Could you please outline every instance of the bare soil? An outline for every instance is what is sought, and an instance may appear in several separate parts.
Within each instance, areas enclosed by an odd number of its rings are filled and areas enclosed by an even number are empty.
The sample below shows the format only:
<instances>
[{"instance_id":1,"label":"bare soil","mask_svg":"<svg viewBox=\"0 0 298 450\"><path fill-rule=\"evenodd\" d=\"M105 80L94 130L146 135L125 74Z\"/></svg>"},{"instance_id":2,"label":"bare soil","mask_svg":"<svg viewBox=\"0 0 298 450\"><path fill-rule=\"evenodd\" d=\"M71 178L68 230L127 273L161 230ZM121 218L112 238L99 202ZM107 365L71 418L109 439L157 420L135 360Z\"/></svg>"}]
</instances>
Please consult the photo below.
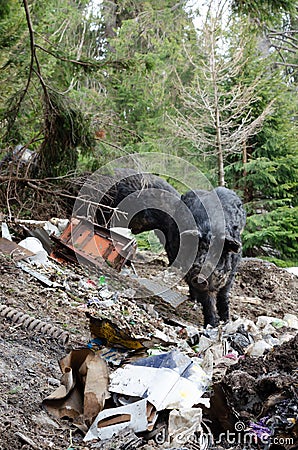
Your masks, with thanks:
<instances>
[{"instance_id":1,"label":"bare soil","mask_svg":"<svg viewBox=\"0 0 298 450\"><path fill-rule=\"evenodd\" d=\"M282 318L285 313L297 313L298 309L298 277L271 263L255 258L243 258L238 268L238 272L230 296L230 312L231 318L244 317L254 321L258 316L263 315L274 316ZM160 304L156 305L156 308L161 314L165 313L166 316L173 315L194 324L203 324L203 317L200 307L189 300L187 300L174 311L166 305ZM157 259L150 259L145 265L137 265L138 275L150 278L155 278L157 272L165 269L167 259L164 255L160 255ZM188 287L182 280L178 287L180 292L188 293Z\"/></svg>"},{"instance_id":2,"label":"bare soil","mask_svg":"<svg viewBox=\"0 0 298 450\"><path fill-rule=\"evenodd\" d=\"M83 435L68 421L52 419L42 408L41 402L59 384L60 372L58 361L71 349L86 345L90 338L88 319L77 308L78 304L86 302L86 293L79 286L79 280L85 276L81 268L75 268L78 274L72 281L77 288L75 297L64 289L44 287L41 283L19 269L6 257L0 255L0 304L10 306L69 332L70 340L67 345L59 344L56 339L26 330L5 317L0 317L0 450L32 449L87 449L91 447L83 443ZM250 258L241 263L231 295L231 317L240 316L254 320L260 315L276 316L282 318L285 313L297 313L297 277L271 264ZM175 310L161 303L154 305L163 318L174 317L178 320L184 320L197 326L202 324L201 310L188 299ZM143 271L147 277L152 276L163 263L160 259L147 264ZM287 363L287 359L279 359L277 370ZM251 369L243 363L242 369L249 373ZM180 288L184 292L187 287L182 282Z\"/></svg>"}]
</instances>

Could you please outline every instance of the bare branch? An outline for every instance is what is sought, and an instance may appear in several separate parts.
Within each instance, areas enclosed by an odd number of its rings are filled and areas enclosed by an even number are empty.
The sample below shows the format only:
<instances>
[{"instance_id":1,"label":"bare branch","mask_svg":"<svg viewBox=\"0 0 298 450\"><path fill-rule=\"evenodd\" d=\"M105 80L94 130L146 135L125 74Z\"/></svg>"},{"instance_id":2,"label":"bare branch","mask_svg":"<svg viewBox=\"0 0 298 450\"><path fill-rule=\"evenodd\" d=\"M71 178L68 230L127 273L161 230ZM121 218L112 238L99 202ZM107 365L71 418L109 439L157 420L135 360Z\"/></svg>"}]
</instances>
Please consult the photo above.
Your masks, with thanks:
<instances>
[{"instance_id":1,"label":"bare branch","mask_svg":"<svg viewBox=\"0 0 298 450\"><path fill-rule=\"evenodd\" d=\"M61 56L57 53L45 48L40 45L35 43L33 47L37 48L50 55L61 61L69 62L70 63L81 66L86 67L95 68L99 68L97 69L103 68L107 66L111 66L117 68L126 68L130 65L129 64L127 60L117 60L105 61L101 63L99 63L91 61L85 61L74 59L69 58Z\"/></svg>"},{"instance_id":2,"label":"bare branch","mask_svg":"<svg viewBox=\"0 0 298 450\"><path fill-rule=\"evenodd\" d=\"M298 64L289 63L285 62L276 62L273 64L280 66L284 66L289 67L298 68Z\"/></svg>"}]
</instances>

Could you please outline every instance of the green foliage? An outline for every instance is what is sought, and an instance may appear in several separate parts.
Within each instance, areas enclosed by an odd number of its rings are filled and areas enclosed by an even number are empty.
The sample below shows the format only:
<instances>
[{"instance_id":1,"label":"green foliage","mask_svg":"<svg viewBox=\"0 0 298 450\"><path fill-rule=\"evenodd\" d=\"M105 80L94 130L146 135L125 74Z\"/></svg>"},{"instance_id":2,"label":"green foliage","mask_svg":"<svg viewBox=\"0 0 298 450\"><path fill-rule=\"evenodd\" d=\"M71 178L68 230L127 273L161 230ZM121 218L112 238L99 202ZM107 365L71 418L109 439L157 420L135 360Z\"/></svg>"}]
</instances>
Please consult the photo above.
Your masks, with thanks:
<instances>
[{"instance_id":1,"label":"green foliage","mask_svg":"<svg viewBox=\"0 0 298 450\"><path fill-rule=\"evenodd\" d=\"M245 171L244 176L241 172L238 181L238 186L242 187L246 201L246 208L248 215L247 224L243 236L245 254L254 253L264 245L268 245L280 252L282 258L297 258L297 240L298 226L297 222L298 210L297 194L298 188L298 158L297 145L294 141L295 126L290 131L285 117L278 116L278 126L269 128L269 124L265 124L262 132L255 139L251 140L252 145L248 163L244 165L240 164L234 164L233 171ZM281 112L277 108L276 115Z\"/></svg>"},{"instance_id":2,"label":"green foliage","mask_svg":"<svg viewBox=\"0 0 298 450\"><path fill-rule=\"evenodd\" d=\"M244 0L232 0L232 7L235 12L246 15L254 19L260 23L260 21L265 21L271 24L277 17L279 18L285 13L292 13L296 11L297 5L297 0L255 0L248 2Z\"/></svg>"},{"instance_id":3,"label":"green foliage","mask_svg":"<svg viewBox=\"0 0 298 450\"><path fill-rule=\"evenodd\" d=\"M116 55L117 59L129 61L130 65L126 71L111 70L109 74L109 97L110 105L117 114L114 119L115 127L121 127L122 133L117 135L117 143L126 149L133 147L134 151L157 150L162 143L165 131L165 116L176 100L177 94L173 81L175 70L184 71L187 64L186 58L181 51L182 41L188 46L194 35L194 30L190 19L183 9L183 2L177 7L171 2L163 0L162 2L138 2L137 10L131 11L126 10L120 21L121 25L114 36L110 38L109 43ZM139 20L133 20L137 13Z\"/></svg>"},{"instance_id":4,"label":"green foliage","mask_svg":"<svg viewBox=\"0 0 298 450\"><path fill-rule=\"evenodd\" d=\"M45 120L45 139L39 151L38 160L38 176L54 177L64 175L70 171L75 170L77 166L78 154L78 147L81 151L90 150L93 144L93 139L90 130L90 120L75 106L67 98L55 93L51 92L47 100L45 106L47 112Z\"/></svg>"},{"instance_id":5,"label":"green foliage","mask_svg":"<svg viewBox=\"0 0 298 450\"><path fill-rule=\"evenodd\" d=\"M243 193L248 213L248 224L244 234L244 246L247 253L266 244L279 250L283 258L295 258L297 231L294 219L297 212L297 81L294 69L298 56L290 50L283 54L282 64L293 63L292 68L281 66L278 52L270 50L259 31L269 25L282 32L297 24L296 1L292 0L245 2L241 0L232 2L234 9L227 30L222 29L214 42L221 72L214 90L210 91L210 81L206 75L207 43L203 35L195 31L187 1L165 0L103 0L98 8L92 11L88 0L68 0L30 1L30 11L34 33L34 59L32 64L29 30L22 1L17 0L0 0L0 131L0 145L3 155L17 144L26 144L39 155L38 176L59 176L73 169L95 170L110 160L127 153L161 151L182 156L195 165L215 184L217 176L216 153L208 144L204 155L202 149L207 131L214 138L214 117L210 116L211 122L202 121L203 127L191 137L177 136L173 122L181 126L180 115L184 114L189 125L195 116L202 117L202 108L185 108L184 97L186 91L196 97L200 89L202 100L214 98L216 90L220 94L219 103L222 108L222 120L226 120L232 135L245 121L249 115L255 120L272 100L272 110L255 132L230 151L228 140L224 143L226 151L225 166L227 186ZM250 89L254 92L252 102L246 102L241 110L232 109L240 95ZM247 152L247 163L242 163L244 148ZM148 245L147 237L139 244Z\"/></svg>"},{"instance_id":6,"label":"green foliage","mask_svg":"<svg viewBox=\"0 0 298 450\"><path fill-rule=\"evenodd\" d=\"M160 253L164 248L155 234L154 231L147 231L149 232L144 232L139 234L135 236L136 242L137 240L138 249L143 250L149 250L153 252L154 253Z\"/></svg>"},{"instance_id":7,"label":"green foliage","mask_svg":"<svg viewBox=\"0 0 298 450\"><path fill-rule=\"evenodd\" d=\"M273 257L267 257L261 256L261 259L263 259L272 263L280 267L285 268L289 267L298 266L298 259L281 259Z\"/></svg>"},{"instance_id":8,"label":"green foliage","mask_svg":"<svg viewBox=\"0 0 298 450\"><path fill-rule=\"evenodd\" d=\"M298 224L297 220L298 214L298 206L290 208L283 206L282 207L278 207L269 212L261 214L255 214L248 217L247 222L243 236L243 248L245 252L254 248L259 248L264 245L268 245L274 249L280 251L281 256L287 258L297 258L298 250Z\"/></svg>"},{"instance_id":9,"label":"green foliage","mask_svg":"<svg viewBox=\"0 0 298 450\"><path fill-rule=\"evenodd\" d=\"M36 163L40 165L34 175L45 176L58 176L76 168L78 151L91 153L94 143L92 136L94 132L91 117L86 109L82 109L81 100L75 93L75 87L79 79L84 79L84 69L89 67L88 63L81 65L75 62L81 58L90 59L85 45L87 25L85 27L87 1L82 2L63 0L58 4L53 0L46 3L38 1L31 2L30 9L34 42L30 41L29 31L24 9L19 2L11 0L9 14L0 20L1 34L0 40L2 73L0 75L0 87L4 94L0 103L0 114L2 137L1 147L8 148L18 144L30 143L30 148L38 151L39 155ZM35 47L32 53L32 43Z\"/></svg>"},{"instance_id":10,"label":"green foliage","mask_svg":"<svg viewBox=\"0 0 298 450\"><path fill-rule=\"evenodd\" d=\"M287 71L273 70L278 55L273 52L260 62L258 67L254 64L246 65L244 72L247 82L259 76L261 66L265 63L270 71L270 78L261 87L253 107L253 111L256 116L266 102L273 101L271 114L265 118L262 128L254 135L248 138L245 144L247 163L243 164L242 155L230 159L226 171L229 186L242 190L248 217L243 237L244 241L244 249L246 254L258 254L262 246L268 246L280 252L282 258L297 258L297 246L295 242L297 238L297 217L298 165L297 136L297 96L295 95L296 87L293 83L294 79L287 80ZM253 28L252 33L257 32Z\"/></svg>"},{"instance_id":11,"label":"green foliage","mask_svg":"<svg viewBox=\"0 0 298 450\"><path fill-rule=\"evenodd\" d=\"M8 15L10 11L11 3L9 0L0 0L0 20L4 18Z\"/></svg>"},{"instance_id":12,"label":"green foliage","mask_svg":"<svg viewBox=\"0 0 298 450\"><path fill-rule=\"evenodd\" d=\"M269 158L263 157L252 159L245 165L246 174L244 182L248 185L254 186L255 194L254 192L255 197L263 199L265 203L269 204L270 199L279 199L285 202L292 201L290 202L297 205L298 173L298 159L297 155L290 155L286 157Z\"/></svg>"}]
</instances>

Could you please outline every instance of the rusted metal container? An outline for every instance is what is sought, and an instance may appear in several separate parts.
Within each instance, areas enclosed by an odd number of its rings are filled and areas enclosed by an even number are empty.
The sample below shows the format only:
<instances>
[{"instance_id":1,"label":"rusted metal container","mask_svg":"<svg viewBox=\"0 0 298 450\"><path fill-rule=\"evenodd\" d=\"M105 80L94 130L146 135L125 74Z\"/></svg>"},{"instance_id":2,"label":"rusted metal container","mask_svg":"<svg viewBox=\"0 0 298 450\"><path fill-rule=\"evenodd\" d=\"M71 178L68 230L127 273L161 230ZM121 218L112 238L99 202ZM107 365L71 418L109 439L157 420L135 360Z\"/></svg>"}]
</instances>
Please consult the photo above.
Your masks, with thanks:
<instances>
[{"instance_id":1,"label":"rusted metal container","mask_svg":"<svg viewBox=\"0 0 298 450\"><path fill-rule=\"evenodd\" d=\"M109 229L103 227L88 221L87 219L73 217L69 224L60 237L50 236L58 245L54 253L72 260L80 261L84 263L98 266L102 268L104 261L119 272L127 260L132 259L136 251L137 245L135 239L130 239L122 235L115 232L111 233Z\"/></svg>"}]
</instances>

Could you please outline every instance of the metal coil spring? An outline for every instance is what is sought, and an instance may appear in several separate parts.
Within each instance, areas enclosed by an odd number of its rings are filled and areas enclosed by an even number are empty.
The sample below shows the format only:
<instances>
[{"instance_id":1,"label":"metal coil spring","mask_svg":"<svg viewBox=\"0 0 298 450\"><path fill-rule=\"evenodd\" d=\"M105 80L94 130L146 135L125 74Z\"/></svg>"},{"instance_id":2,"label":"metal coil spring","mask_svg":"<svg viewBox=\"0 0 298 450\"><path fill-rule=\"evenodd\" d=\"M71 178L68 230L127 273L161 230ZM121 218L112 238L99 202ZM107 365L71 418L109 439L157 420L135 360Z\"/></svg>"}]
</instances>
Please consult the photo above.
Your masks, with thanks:
<instances>
[{"instance_id":1,"label":"metal coil spring","mask_svg":"<svg viewBox=\"0 0 298 450\"><path fill-rule=\"evenodd\" d=\"M4 317L11 320L14 324L20 324L22 328L39 333L41 333L54 338L58 340L61 344L66 345L69 340L69 333L62 330L55 326L51 325L13 308L5 305L0 305L0 316Z\"/></svg>"}]
</instances>

